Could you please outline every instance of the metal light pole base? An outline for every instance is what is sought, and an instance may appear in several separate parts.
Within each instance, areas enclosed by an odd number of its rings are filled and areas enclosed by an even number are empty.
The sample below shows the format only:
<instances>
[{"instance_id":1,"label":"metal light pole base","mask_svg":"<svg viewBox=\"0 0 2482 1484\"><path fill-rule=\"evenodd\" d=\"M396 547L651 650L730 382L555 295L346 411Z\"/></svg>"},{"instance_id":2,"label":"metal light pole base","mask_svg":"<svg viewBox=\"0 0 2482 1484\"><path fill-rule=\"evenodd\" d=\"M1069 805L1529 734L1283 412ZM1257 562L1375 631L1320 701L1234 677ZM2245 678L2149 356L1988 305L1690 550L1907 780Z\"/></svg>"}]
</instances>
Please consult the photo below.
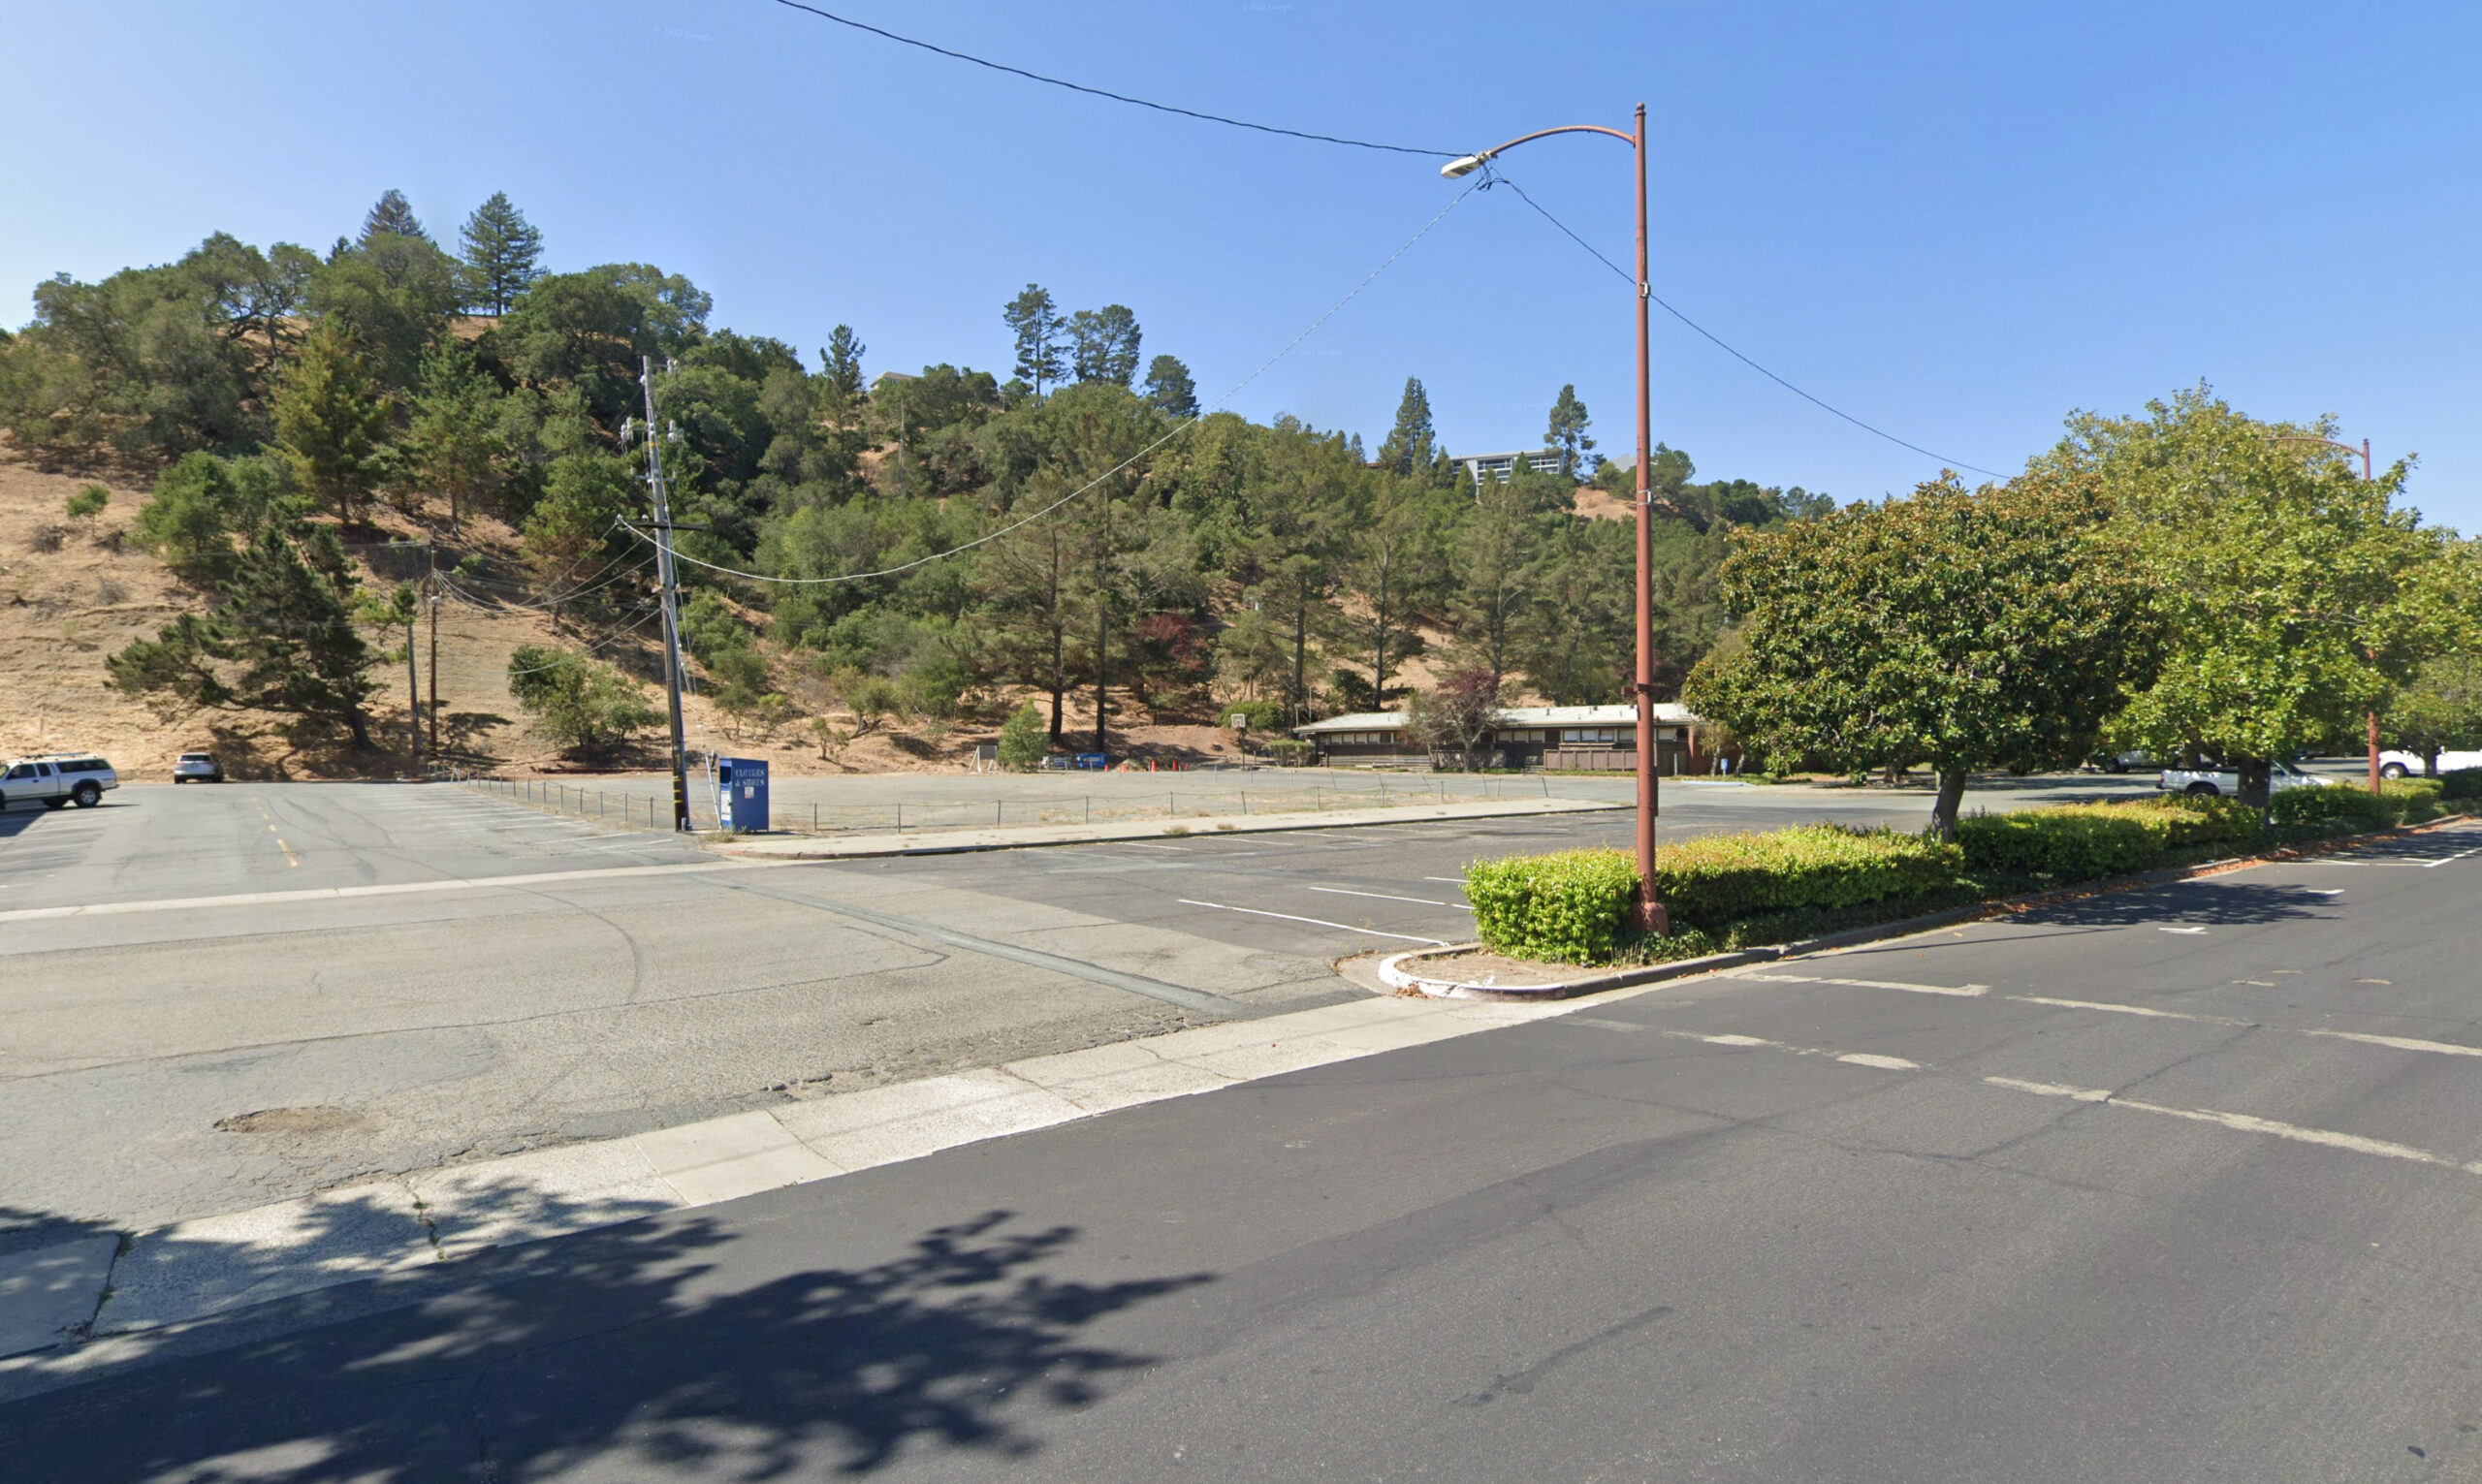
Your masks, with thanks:
<instances>
[{"instance_id":1,"label":"metal light pole base","mask_svg":"<svg viewBox=\"0 0 2482 1484\"><path fill-rule=\"evenodd\" d=\"M1629 903L1627 920L1632 930L1638 932L1664 935L1669 933L1668 911L1659 900L1650 900L1642 892Z\"/></svg>"}]
</instances>

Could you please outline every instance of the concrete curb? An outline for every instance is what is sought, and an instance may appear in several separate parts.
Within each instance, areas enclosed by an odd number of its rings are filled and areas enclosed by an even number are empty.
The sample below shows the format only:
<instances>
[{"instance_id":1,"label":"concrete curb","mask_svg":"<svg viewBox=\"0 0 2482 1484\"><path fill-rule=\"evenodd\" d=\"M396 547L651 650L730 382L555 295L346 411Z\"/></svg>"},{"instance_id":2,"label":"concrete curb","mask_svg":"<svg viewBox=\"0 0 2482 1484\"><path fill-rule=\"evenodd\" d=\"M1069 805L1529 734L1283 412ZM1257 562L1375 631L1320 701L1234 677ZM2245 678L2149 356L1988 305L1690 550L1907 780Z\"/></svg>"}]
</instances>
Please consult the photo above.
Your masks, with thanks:
<instances>
[{"instance_id":1,"label":"concrete curb","mask_svg":"<svg viewBox=\"0 0 2482 1484\"><path fill-rule=\"evenodd\" d=\"M2038 893L1991 900L1790 942L1628 968L1538 986L1490 986L1422 975L1402 965L1483 947L1480 940L1393 954L1379 962L1378 975L1391 989L1435 998L1526 1002L1548 1001L1693 975L1751 963L1769 962L1856 946L2052 904L2310 858L2372 841L2425 833L2453 824L2475 823L2482 815L2452 815L2442 819L2288 846L2257 856L2228 858L2152 870Z\"/></svg>"},{"instance_id":2,"label":"concrete curb","mask_svg":"<svg viewBox=\"0 0 2482 1484\"><path fill-rule=\"evenodd\" d=\"M1488 801L1289 813L1217 816L1076 825L1007 827L902 835L877 833L837 839L814 836L708 842L705 848L733 857L769 860L829 860L957 853L1206 835L1247 834L1617 810L1632 807L1625 803L1556 799Z\"/></svg>"}]
</instances>

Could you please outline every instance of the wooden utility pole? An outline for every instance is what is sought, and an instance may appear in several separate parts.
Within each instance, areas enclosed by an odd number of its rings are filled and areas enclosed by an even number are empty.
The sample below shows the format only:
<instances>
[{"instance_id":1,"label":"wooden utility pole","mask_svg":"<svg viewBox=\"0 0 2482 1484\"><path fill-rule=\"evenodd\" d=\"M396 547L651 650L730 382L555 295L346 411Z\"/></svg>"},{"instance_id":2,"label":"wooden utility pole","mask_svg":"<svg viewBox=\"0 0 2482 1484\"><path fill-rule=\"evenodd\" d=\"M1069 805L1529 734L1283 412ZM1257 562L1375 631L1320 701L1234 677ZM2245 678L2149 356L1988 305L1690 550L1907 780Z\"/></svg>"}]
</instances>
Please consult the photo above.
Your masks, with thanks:
<instances>
[{"instance_id":1,"label":"wooden utility pole","mask_svg":"<svg viewBox=\"0 0 2482 1484\"><path fill-rule=\"evenodd\" d=\"M439 753L438 728L439 712L438 686L438 624L439 585L436 574L435 549L427 538L427 564L426 596L429 625L429 701L428 729L430 754L436 758Z\"/></svg>"}]
</instances>

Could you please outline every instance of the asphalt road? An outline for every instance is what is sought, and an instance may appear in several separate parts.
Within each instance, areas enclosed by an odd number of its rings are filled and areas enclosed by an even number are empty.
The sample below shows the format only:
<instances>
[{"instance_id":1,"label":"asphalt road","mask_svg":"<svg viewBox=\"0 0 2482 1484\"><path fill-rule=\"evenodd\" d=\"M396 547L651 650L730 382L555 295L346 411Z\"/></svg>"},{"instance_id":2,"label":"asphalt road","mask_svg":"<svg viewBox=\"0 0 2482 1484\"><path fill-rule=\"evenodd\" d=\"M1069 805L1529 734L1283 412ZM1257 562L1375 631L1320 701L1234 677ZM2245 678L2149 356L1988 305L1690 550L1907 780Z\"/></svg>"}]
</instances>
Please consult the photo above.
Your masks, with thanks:
<instances>
[{"instance_id":1,"label":"asphalt road","mask_svg":"<svg viewBox=\"0 0 2482 1484\"><path fill-rule=\"evenodd\" d=\"M2482 1045L2469 970L2482 829L2467 826L2337 857L2132 893L1591 1005L1573 1015L1157 1104L446 1269L384 1308L323 1295L169 1342L152 1362L0 1406L10 1477L30 1480L1257 1479L1945 1481L2422 1480L2482 1477L2482 1412L2471 1337L2482 1324Z\"/></svg>"},{"instance_id":2,"label":"asphalt road","mask_svg":"<svg viewBox=\"0 0 2482 1484\"><path fill-rule=\"evenodd\" d=\"M1329 967L1340 955L1469 937L1456 878L1474 857L1629 840L1626 813L1386 826L764 868L735 868L668 836L598 826L455 788L359 783L124 787L95 810L0 812L0 1251L50 1240L65 1224L124 1229L243 1209L356 1179L692 1121L734 1111L1352 996ZM1667 832L1766 827L1804 817L1911 824L1927 800L1903 794L1684 785L1668 792ZM2029 780L1992 798L2031 802L2098 788L2091 779Z\"/></svg>"}]
</instances>

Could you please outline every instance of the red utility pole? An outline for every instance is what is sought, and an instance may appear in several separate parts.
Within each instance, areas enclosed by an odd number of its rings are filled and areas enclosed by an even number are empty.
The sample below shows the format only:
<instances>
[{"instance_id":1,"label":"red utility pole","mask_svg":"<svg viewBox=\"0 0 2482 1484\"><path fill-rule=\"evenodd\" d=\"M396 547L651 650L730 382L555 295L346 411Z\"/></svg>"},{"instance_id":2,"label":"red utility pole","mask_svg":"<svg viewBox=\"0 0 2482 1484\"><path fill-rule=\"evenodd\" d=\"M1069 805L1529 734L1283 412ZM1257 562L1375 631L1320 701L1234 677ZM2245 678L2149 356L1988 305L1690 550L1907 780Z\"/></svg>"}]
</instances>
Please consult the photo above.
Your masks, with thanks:
<instances>
[{"instance_id":1,"label":"red utility pole","mask_svg":"<svg viewBox=\"0 0 2482 1484\"><path fill-rule=\"evenodd\" d=\"M1651 574L1651 426L1645 108L1641 102L1636 110L1634 133L1597 125L1563 126L1525 135L1494 148L1462 157L1442 168L1441 174L1451 179L1466 175L1515 145L1554 134L1590 133L1608 136L1632 145L1637 167L1636 199L1637 253L1637 381L1638 406L1636 588L1637 647L1634 691L1638 725L1636 846L1641 887L1631 912L1632 925L1641 931L1667 932L1668 917L1655 886L1656 830L1658 796L1652 693L1654 668Z\"/></svg>"}]
</instances>

